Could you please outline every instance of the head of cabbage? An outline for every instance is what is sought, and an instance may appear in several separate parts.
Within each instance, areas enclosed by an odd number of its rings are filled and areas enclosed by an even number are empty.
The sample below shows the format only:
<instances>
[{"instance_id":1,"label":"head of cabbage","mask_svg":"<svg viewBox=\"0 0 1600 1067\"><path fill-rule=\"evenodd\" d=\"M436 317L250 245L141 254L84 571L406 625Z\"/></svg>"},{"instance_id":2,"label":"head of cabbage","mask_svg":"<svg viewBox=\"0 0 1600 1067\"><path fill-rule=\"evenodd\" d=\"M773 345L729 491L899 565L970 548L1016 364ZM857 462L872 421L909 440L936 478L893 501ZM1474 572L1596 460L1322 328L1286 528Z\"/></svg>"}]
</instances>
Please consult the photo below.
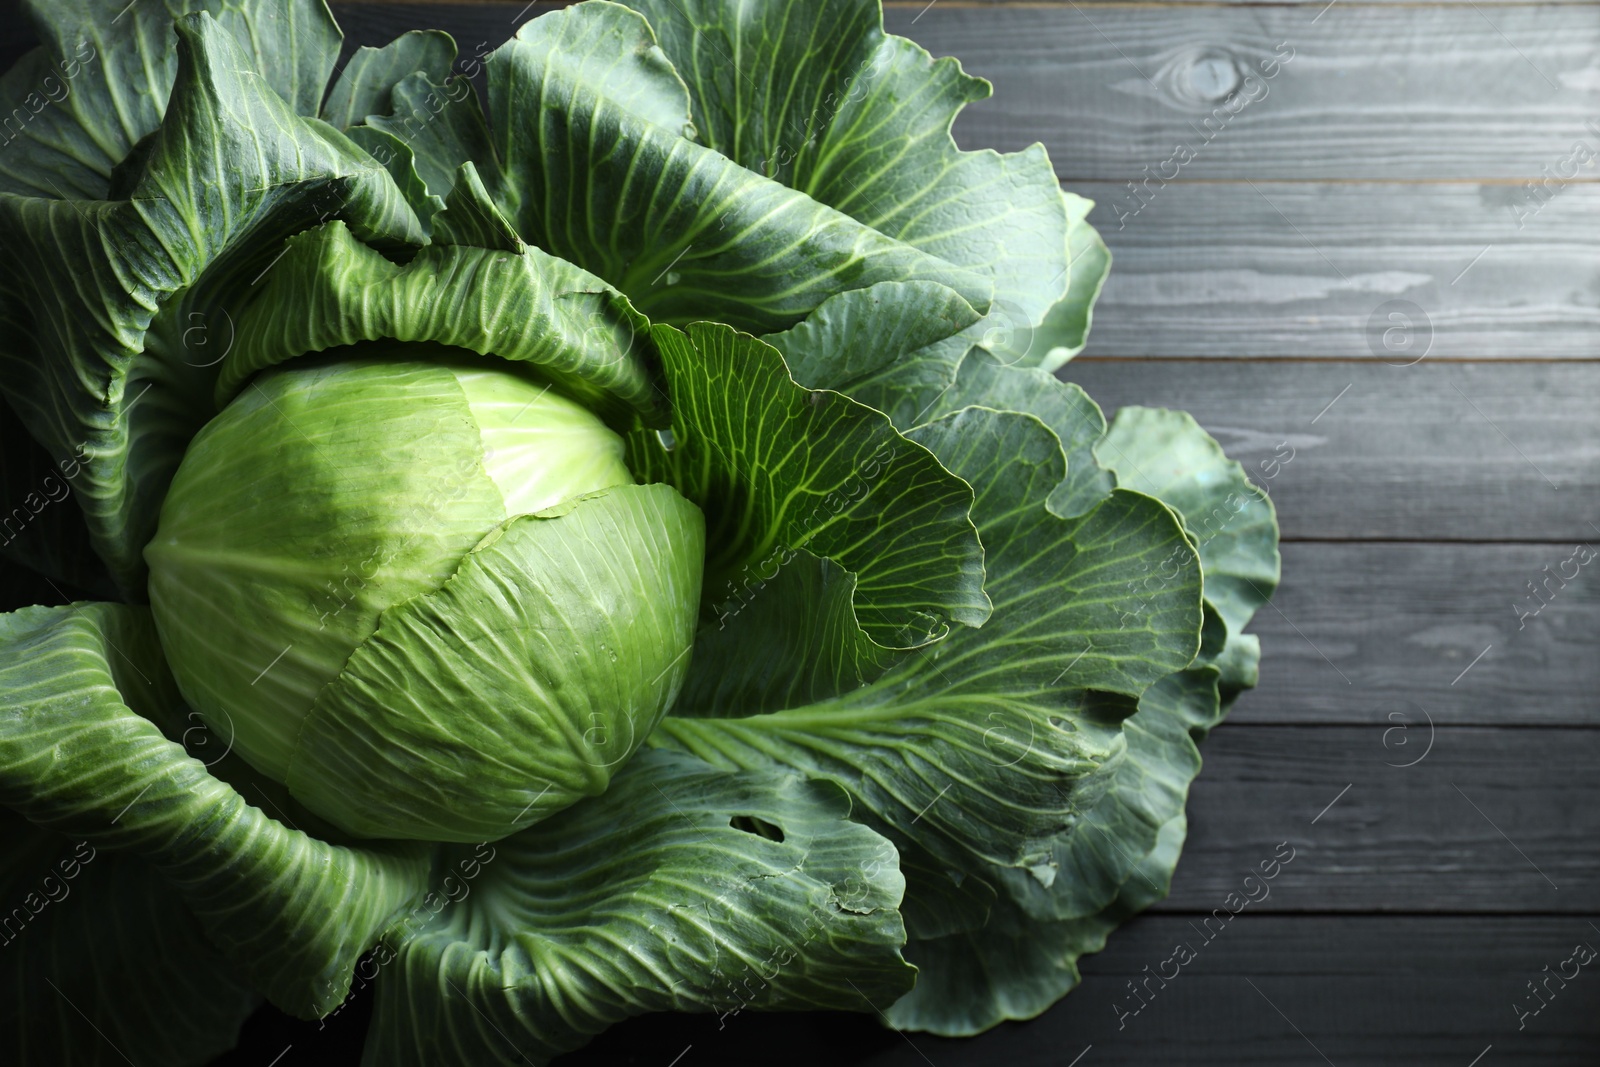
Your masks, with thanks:
<instances>
[{"instance_id":1,"label":"head of cabbage","mask_svg":"<svg viewBox=\"0 0 1600 1067\"><path fill-rule=\"evenodd\" d=\"M0 1003L0 1061L200 1063L233 1043L260 998L306 1019L335 1013L356 981L377 983L367 1063L546 1062L628 1016L657 1011L874 1010L893 1027L960 1035L1042 1011L1078 981L1077 959L1165 889L1182 844L1195 741L1255 679L1257 644L1243 629L1279 574L1272 505L1189 417L1125 406L1110 427L1086 393L1051 374L1082 347L1109 255L1043 150L962 152L949 135L958 112L989 86L884 29L878 1L589 0L530 18L494 53L465 58L445 33L406 33L383 47L346 50L324 0L24 3L44 40L0 84L20 100L48 71L73 85L71 106L33 108L0 157L0 484L68 478L75 506L22 503L0 548L79 594L0 617L0 870L34 883L84 846L108 853L24 935Z\"/></svg>"},{"instance_id":2,"label":"head of cabbage","mask_svg":"<svg viewBox=\"0 0 1600 1067\"><path fill-rule=\"evenodd\" d=\"M606 788L611 775L654 728L683 682L699 601L705 529L700 510L665 485L634 485L620 436L582 405L505 363L494 365L429 346L390 344L293 363L262 375L195 436L163 505L158 533L146 548L151 605L174 675L188 703L257 770L285 785L309 810L353 836L469 841L495 839Z\"/></svg>"}]
</instances>

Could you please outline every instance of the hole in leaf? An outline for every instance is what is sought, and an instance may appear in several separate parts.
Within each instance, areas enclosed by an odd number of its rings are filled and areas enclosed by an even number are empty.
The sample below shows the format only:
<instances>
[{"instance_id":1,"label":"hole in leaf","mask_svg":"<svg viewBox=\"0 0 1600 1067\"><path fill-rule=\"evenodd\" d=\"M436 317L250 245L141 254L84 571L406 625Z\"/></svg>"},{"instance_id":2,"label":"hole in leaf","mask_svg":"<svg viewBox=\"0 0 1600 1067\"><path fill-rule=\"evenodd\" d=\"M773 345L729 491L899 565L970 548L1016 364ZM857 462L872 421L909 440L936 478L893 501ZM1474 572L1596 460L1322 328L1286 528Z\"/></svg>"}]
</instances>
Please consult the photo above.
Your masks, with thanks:
<instances>
[{"instance_id":1,"label":"hole in leaf","mask_svg":"<svg viewBox=\"0 0 1600 1067\"><path fill-rule=\"evenodd\" d=\"M785 840L785 834L781 828L762 819L753 816L737 815L731 817L729 823L732 828L780 843Z\"/></svg>"}]
</instances>

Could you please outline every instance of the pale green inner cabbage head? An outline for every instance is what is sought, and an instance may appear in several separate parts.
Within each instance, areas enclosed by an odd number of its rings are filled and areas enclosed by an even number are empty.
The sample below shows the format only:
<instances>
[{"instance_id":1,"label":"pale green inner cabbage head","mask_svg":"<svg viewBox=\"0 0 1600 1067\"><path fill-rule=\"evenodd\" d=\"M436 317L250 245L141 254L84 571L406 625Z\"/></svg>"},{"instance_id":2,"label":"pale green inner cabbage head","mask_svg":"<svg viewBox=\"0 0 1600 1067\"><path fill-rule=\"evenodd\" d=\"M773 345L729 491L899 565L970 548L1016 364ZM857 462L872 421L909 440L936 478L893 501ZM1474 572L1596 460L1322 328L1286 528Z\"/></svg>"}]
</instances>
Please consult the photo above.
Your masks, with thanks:
<instances>
[{"instance_id":1,"label":"pale green inner cabbage head","mask_svg":"<svg viewBox=\"0 0 1600 1067\"><path fill-rule=\"evenodd\" d=\"M633 485L619 436L585 408L531 378L471 361L408 361L401 345L368 358L302 361L260 376L194 438L171 486L156 536L146 549L151 605L176 678L186 698L245 761L278 781L287 781L302 722L325 686L340 674L352 652L372 635L385 608L439 589L470 550L509 517L534 513L609 487Z\"/></svg>"}]
</instances>

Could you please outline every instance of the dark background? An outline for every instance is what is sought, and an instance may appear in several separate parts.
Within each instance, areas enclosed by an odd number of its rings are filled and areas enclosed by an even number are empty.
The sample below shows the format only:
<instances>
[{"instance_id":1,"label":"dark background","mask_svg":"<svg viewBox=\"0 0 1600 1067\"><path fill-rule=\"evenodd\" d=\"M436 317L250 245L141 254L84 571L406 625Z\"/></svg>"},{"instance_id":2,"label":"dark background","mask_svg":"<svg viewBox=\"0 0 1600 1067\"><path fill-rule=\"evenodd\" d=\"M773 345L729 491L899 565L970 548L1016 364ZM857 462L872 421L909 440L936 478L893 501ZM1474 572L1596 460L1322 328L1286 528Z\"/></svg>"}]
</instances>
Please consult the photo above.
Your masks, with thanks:
<instances>
[{"instance_id":1,"label":"dark background","mask_svg":"<svg viewBox=\"0 0 1600 1067\"><path fill-rule=\"evenodd\" d=\"M1083 985L1044 1017L963 1042L887 1032L868 1016L651 1017L620 1026L562 1064L874 1064L882 1067L1401 1064L1479 1067L1600 1064L1600 975L1585 970L1519 1030L1516 1005L1531 1006L1526 985L1585 941L1600 948L1600 595L1596 559L1534 616L1528 588L1600 535L1600 192L1597 163L1566 166L1578 144L1600 154L1600 4L1006 2L887 3L887 27L995 82L997 98L971 107L955 127L962 147L1009 150L1044 141L1065 186L1100 202L1093 216L1116 257L1087 351L1064 370L1111 411L1129 403L1187 408L1275 497L1283 530L1284 586L1253 627L1264 645L1261 683L1210 738L1190 806L1190 839L1169 898L1083 961ZM447 28L469 56L541 10L505 3L334 3L349 45L383 43L407 28ZM369 1006L357 1000L323 1029L264 1010L248 1024L228 1067L355 1063ZM1157 964L1283 840L1297 850L1265 901L1247 909L1137 1015L1117 1023L1128 980ZM0 5L0 66L32 43L11 0ZM58 602L51 590L19 583L7 601ZM1213 111L1236 88L1254 99L1234 115Z\"/></svg>"}]
</instances>

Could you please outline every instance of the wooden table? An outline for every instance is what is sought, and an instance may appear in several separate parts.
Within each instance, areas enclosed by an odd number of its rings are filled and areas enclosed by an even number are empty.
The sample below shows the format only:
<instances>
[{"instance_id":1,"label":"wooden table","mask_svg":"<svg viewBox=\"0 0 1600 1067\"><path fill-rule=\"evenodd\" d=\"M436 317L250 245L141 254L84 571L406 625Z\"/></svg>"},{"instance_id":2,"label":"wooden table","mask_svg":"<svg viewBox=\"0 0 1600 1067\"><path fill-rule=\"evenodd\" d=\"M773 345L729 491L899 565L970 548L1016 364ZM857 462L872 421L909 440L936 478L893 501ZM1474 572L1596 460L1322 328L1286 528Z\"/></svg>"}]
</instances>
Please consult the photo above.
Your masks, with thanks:
<instances>
[{"instance_id":1,"label":"wooden table","mask_svg":"<svg viewBox=\"0 0 1600 1067\"><path fill-rule=\"evenodd\" d=\"M996 99L972 107L956 125L962 146L1009 150L1044 141L1066 186L1100 202L1093 216L1116 256L1087 351L1063 371L1111 410L1132 403L1188 408L1275 497L1283 530L1284 586L1253 627L1263 640L1261 683L1204 746L1206 765L1191 795L1191 837L1169 898L1083 963L1083 985L1044 1017L962 1042L893 1034L864 1017L815 1015L637 1019L561 1063L979 1065L1245 1064L1586 1065L1600 1063L1600 974L1582 973L1519 1027L1529 983L1585 940L1600 947L1600 558L1535 601L1529 589L1600 537L1600 162L1579 162L1600 153L1600 8L1594 3L1000 3L889 3L887 25L996 83ZM351 43L380 44L407 28L447 28L466 51L502 40L539 8L507 3L334 3ZM1281 841L1297 851L1267 900L1246 910L1137 1015L1117 1021L1128 979L1162 960ZM336 1062L359 1045L363 1015L352 1009L326 1030L262 1013L227 1064L264 1064L290 1043L292 1063ZM1222 102L1235 89L1250 100L1231 114Z\"/></svg>"}]
</instances>

